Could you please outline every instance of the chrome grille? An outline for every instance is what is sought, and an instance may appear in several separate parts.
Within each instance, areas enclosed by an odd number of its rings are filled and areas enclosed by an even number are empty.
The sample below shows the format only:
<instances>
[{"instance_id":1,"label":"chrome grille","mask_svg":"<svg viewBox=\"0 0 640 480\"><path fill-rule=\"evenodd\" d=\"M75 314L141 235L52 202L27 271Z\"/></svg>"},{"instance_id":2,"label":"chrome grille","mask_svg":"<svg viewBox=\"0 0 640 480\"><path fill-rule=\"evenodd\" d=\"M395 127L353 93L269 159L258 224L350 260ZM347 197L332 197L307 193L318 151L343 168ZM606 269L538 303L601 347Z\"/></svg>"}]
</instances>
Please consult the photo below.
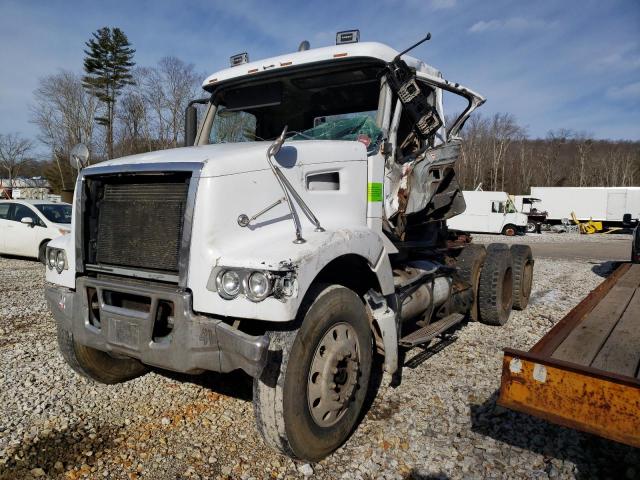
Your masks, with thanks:
<instances>
[{"instance_id":1,"label":"chrome grille","mask_svg":"<svg viewBox=\"0 0 640 480\"><path fill-rule=\"evenodd\" d=\"M96 258L98 264L104 264L173 272L177 272L188 186L187 182L179 183L137 183L105 184L104 195L99 204Z\"/></svg>"}]
</instances>

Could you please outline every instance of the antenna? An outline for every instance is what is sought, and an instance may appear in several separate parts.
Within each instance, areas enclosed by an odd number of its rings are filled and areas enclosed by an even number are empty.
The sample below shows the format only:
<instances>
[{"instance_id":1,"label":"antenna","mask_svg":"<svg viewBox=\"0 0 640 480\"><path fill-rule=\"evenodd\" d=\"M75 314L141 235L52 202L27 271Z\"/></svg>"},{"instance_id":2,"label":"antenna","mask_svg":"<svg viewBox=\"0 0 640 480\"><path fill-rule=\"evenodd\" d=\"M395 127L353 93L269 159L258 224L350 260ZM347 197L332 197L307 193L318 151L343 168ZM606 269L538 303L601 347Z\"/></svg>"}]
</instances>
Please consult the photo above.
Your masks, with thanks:
<instances>
[{"instance_id":1,"label":"antenna","mask_svg":"<svg viewBox=\"0 0 640 480\"><path fill-rule=\"evenodd\" d=\"M399 59L400 57L416 47L427 41L431 39L431 33L429 32L424 38L419 41L408 48L399 53L394 59L394 61Z\"/></svg>"}]
</instances>

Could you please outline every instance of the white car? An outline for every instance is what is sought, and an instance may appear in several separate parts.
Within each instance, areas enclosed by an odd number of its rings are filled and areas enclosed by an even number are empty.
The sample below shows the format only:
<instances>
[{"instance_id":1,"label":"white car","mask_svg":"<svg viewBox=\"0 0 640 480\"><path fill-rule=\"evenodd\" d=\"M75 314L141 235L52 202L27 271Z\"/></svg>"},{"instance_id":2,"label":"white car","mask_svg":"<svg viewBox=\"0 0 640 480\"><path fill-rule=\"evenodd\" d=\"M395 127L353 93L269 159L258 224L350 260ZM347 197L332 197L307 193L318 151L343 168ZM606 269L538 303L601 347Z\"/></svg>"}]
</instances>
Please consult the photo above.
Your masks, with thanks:
<instances>
[{"instance_id":1,"label":"white car","mask_svg":"<svg viewBox=\"0 0 640 480\"><path fill-rule=\"evenodd\" d=\"M0 254L5 254L36 258L45 263L46 246L50 240L71 232L72 207L68 204L36 200L0 200Z\"/></svg>"}]
</instances>

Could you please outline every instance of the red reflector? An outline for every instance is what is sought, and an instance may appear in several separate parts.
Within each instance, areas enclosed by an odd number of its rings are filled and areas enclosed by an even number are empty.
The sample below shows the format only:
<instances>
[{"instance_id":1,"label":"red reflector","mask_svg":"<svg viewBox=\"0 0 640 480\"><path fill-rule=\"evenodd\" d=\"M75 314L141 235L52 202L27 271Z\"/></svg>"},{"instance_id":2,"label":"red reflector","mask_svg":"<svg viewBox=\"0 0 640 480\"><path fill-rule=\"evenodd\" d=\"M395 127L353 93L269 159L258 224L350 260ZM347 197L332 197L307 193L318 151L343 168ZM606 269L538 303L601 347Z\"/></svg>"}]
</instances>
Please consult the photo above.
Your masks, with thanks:
<instances>
[{"instance_id":1,"label":"red reflector","mask_svg":"<svg viewBox=\"0 0 640 480\"><path fill-rule=\"evenodd\" d=\"M346 53L338 53L333 55L334 58L343 57L347 56L349 54L345 52Z\"/></svg>"},{"instance_id":2,"label":"red reflector","mask_svg":"<svg viewBox=\"0 0 640 480\"><path fill-rule=\"evenodd\" d=\"M209 82L209 84L214 83L217 81L217 78L215 78L213 79L209 80L208 84Z\"/></svg>"},{"instance_id":3,"label":"red reflector","mask_svg":"<svg viewBox=\"0 0 640 480\"><path fill-rule=\"evenodd\" d=\"M292 64L292 62L290 61L288 62L286 62L280 63L280 66L288 66Z\"/></svg>"},{"instance_id":4,"label":"red reflector","mask_svg":"<svg viewBox=\"0 0 640 480\"><path fill-rule=\"evenodd\" d=\"M252 69L247 72L249 73L254 73L258 72L258 68L254 68L256 69Z\"/></svg>"}]
</instances>

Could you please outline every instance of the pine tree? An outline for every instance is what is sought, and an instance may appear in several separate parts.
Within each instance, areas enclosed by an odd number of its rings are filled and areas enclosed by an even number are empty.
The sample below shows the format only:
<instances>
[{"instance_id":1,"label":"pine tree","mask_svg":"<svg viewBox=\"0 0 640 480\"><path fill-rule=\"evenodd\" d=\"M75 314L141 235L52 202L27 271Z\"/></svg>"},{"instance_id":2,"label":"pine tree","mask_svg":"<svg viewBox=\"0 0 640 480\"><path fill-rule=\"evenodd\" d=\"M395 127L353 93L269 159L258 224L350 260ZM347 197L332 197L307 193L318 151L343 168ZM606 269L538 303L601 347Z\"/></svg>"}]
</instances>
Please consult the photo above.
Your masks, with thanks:
<instances>
[{"instance_id":1,"label":"pine tree","mask_svg":"<svg viewBox=\"0 0 640 480\"><path fill-rule=\"evenodd\" d=\"M83 78L83 85L105 105L105 114L95 118L98 123L106 127L107 131L106 141L108 158L113 158L113 136L114 116L116 100L123 87L134 84L130 70L136 64L132 61L135 50L131 46L126 35L118 28L103 27L92 34L93 38L84 44L89 48L83 52L87 55L84 60L84 69L86 74Z\"/></svg>"}]
</instances>

